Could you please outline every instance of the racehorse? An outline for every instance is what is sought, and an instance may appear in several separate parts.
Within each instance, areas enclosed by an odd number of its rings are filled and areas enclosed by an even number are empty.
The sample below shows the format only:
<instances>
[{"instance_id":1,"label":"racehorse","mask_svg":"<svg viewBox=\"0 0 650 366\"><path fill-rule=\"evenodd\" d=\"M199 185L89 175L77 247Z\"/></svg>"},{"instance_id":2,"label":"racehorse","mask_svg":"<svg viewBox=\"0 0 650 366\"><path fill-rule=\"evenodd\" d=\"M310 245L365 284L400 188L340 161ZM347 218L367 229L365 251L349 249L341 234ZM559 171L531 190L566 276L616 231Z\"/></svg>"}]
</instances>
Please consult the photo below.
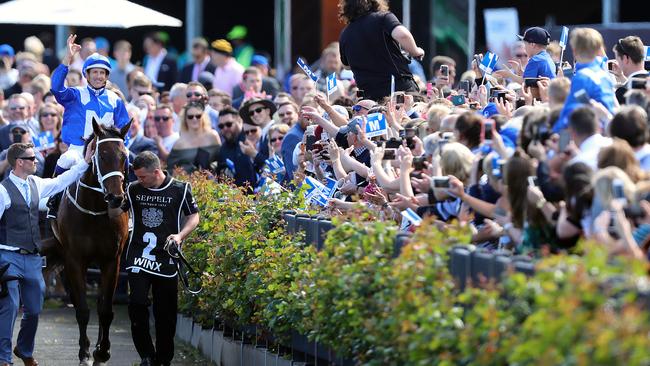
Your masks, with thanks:
<instances>
[{"instance_id":1,"label":"racehorse","mask_svg":"<svg viewBox=\"0 0 650 366\"><path fill-rule=\"evenodd\" d=\"M94 365L101 365L110 359L109 328L113 319L112 301L119 273L120 256L128 238L128 213L119 208L125 199L125 163L127 156L124 139L130 127L131 121L119 130L114 127L106 127L98 124L93 117L92 123L93 133L86 143L86 150L94 142L95 152L89 167L80 180L69 186L64 192L58 211L57 219L52 221L52 228L55 235L50 243L42 243L47 253L54 257L54 261L63 261L66 276L69 280L71 299L76 311L76 318L79 329L79 355L80 365L90 365L89 340L87 333L87 327L90 313L86 298L86 272L90 264L98 265L101 272L101 283L97 300L97 308L99 323L99 333L95 349L93 353ZM58 250L52 251L53 245Z\"/></svg>"}]
</instances>

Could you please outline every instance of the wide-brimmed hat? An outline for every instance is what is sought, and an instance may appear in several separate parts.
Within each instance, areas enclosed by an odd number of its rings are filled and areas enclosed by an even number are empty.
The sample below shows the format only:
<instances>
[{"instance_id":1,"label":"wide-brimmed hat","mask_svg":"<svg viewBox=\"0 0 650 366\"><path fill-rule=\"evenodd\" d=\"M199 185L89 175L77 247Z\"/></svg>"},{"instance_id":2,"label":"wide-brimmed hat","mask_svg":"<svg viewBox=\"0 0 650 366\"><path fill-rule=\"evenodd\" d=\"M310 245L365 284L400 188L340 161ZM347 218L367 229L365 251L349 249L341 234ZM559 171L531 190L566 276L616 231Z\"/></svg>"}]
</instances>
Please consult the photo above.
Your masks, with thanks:
<instances>
[{"instance_id":1,"label":"wide-brimmed hat","mask_svg":"<svg viewBox=\"0 0 650 366\"><path fill-rule=\"evenodd\" d=\"M270 109L270 114L271 116L275 113L277 109L275 105L271 100L258 98L252 98L244 103L239 110L239 114L241 117L244 123L250 124L254 124L252 120L249 115L249 110L251 105L258 104L262 104L266 107Z\"/></svg>"}]
</instances>

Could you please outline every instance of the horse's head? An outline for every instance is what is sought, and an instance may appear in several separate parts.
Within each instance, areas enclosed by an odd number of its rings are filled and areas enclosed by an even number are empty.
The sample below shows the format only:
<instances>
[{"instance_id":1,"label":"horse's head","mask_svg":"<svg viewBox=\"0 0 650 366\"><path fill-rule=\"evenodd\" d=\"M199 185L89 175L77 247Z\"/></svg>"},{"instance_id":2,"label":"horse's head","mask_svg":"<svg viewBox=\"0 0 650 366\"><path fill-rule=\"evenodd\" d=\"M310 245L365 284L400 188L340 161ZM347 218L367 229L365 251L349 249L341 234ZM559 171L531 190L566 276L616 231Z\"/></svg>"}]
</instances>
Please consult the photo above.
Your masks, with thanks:
<instances>
[{"instance_id":1,"label":"horse's head","mask_svg":"<svg viewBox=\"0 0 650 366\"><path fill-rule=\"evenodd\" d=\"M109 208L119 208L124 199L124 195L125 181L128 174L126 167L127 155L128 153L124 144L124 139L129 130L132 120L119 130L114 127L108 127L101 125L93 118L92 123L95 145L95 152L92 160L94 172L97 178L99 184L104 194L104 198L109 204Z\"/></svg>"}]
</instances>

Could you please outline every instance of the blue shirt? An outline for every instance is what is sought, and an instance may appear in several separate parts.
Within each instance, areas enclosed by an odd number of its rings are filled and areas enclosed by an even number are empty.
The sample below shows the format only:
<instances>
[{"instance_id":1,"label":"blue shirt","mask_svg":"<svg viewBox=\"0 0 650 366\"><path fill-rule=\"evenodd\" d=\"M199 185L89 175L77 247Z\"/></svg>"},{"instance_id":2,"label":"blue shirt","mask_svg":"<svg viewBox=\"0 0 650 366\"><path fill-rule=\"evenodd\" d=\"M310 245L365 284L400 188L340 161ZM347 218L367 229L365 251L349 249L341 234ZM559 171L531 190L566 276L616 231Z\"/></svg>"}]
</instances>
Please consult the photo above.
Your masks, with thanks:
<instances>
[{"instance_id":1,"label":"blue shirt","mask_svg":"<svg viewBox=\"0 0 650 366\"><path fill-rule=\"evenodd\" d=\"M523 74L523 78L531 78L546 77L553 80L556 76L556 66L551 57L545 49L530 58L527 64Z\"/></svg>"},{"instance_id":2,"label":"blue shirt","mask_svg":"<svg viewBox=\"0 0 650 366\"><path fill-rule=\"evenodd\" d=\"M583 104L576 99L575 95L579 90L584 90L589 98L601 103L613 114L615 103L615 94L614 85L608 71L602 68L602 58L597 58L589 63L577 63L575 69L576 70L571 82L571 88L558 120L554 125L553 132L558 132L568 127L568 118L572 111Z\"/></svg>"},{"instance_id":3,"label":"blue shirt","mask_svg":"<svg viewBox=\"0 0 650 366\"><path fill-rule=\"evenodd\" d=\"M93 132L92 125L92 119L105 126L114 126L120 129L130 121L123 100L115 93L104 88L96 90L88 86L69 88L65 87L64 83L68 70L68 66L61 64L54 71L51 79L52 83L51 90L56 99L65 109L62 122L61 137L63 142L69 145L84 146L84 140ZM128 133L126 139L128 140Z\"/></svg>"},{"instance_id":4,"label":"blue shirt","mask_svg":"<svg viewBox=\"0 0 650 366\"><path fill-rule=\"evenodd\" d=\"M303 138L305 130L304 131L298 121L287 133L283 138L281 149L281 153L283 161L285 165L286 174L285 175L285 181L290 182L293 178L293 173L296 168L293 163L293 152L297 144L301 142Z\"/></svg>"}]
</instances>

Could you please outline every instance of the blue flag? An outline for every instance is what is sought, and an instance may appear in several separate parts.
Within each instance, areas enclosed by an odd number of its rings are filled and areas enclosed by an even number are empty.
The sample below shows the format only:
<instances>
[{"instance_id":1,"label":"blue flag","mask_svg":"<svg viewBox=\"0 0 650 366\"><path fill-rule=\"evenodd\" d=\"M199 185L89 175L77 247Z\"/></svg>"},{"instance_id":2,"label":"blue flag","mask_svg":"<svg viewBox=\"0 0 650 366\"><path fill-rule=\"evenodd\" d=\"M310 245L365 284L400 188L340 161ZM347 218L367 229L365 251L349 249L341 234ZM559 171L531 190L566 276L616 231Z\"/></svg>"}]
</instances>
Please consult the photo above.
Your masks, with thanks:
<instances>
[{"instance_id":1,"label":"blue flag","mask_svg":"<svg viewBox=\"0 0 650 366\"><path fill-rule=\"evenodd\" d=\"M568 27L564 26L563 25L561 36L559 41L559 45L563 50L567 48L566 47L568 42L568 37L569 31Z\"/></svg>"},{"instance_id":2,"label":"blue flag","mask_svg":"<svg viewBox=\"0 0 650 366\"><path fill-rule=\"evenodd\" d=\"M328 177L327 179L326 177L327 182L323 189L322 193L326 196L330 198L332 198L335 192L336 192L337 180Z\"/></svg>"},{"instance_id":3,"label":"blue flag","mask_svg":"<svg viewBox=\"0 0 650 366\"><path fill-rule=\"evenodd\" d=\"M478 67L486 74L491 74L494 70L497 64L499 57L495 54L488 51L484 56L481 63Z\"/></svg>"},{"instance_id":4,"label":"blue flag","mask_svg":"<svg viewBox=\"0 0 650 366\"><path fill-rule=\"evenodd\" d=\"M314 202L322 206L326 206L328 200L327 196L323 193L326 189L322 183L315 179L311 177L306 177L302 185L306 185L307 190L305 192L305 201L308 203Z\"/></svg>"},{"instance_id":5,"label":"blue flag","mask_svg":"<svg viewBox=\"0 0 650 366\"><path fill-rule=\"evenodd\" d=\"M387 124L385 116L381 113L372 113L367 115L366 120L366 126L365 131L368 138L374 137L387 134Z\"/></svg>"},{"instance_id":6,"label":"blue flag","mask_svg":"<svg viewBox=\"0 0 650 366\"><path fill-rule=\"evenodd\" d=\"M645 46L645 61L650 61L650 46Z\"/></svg>"},{"instance_id":7,"label":"blue flag","mask_svg":"<svg viewBox=\"0 0 650 366\"><path fill-rule=\"evenodd\" d=\"M336 73L332 73L332 74L327 76L327 92L328 96L332 94L338 90L338 87L337 82Z\"/></svg>"},{"instance_id":8,"label":"blue flag","mask_svg":"<svg viewBox=\"0 0 650 366\"><path fill-rule=\"evenodd\" d=\"M37 136L32 137L34 148L39 151L50 149L55 147L55 140L53 135L51 131L46 131L41 133Z\"/></svg>"},{"instance_id":9,"label":"blue flag","mask_svg":"<svg viewBox=\"0 0 650 366\"><path fill-rule=\"evenodd\" d=\"M422 218L410 208L408 208L400 213L406 219L412 224L416 226L420 225L422 221Z\"/></svg>"},{"instance_id":10,"label":"blue flag","mask_svg":"<svg viewBox=\"0 0 650 366\"><path fill-rule=\"evenodd\" d=\"M297 64L303 71L308 76L315 82L318 80L318 76L314 73L303 59L299 57L297 60Z\"/></svg>"}]
</instances>

